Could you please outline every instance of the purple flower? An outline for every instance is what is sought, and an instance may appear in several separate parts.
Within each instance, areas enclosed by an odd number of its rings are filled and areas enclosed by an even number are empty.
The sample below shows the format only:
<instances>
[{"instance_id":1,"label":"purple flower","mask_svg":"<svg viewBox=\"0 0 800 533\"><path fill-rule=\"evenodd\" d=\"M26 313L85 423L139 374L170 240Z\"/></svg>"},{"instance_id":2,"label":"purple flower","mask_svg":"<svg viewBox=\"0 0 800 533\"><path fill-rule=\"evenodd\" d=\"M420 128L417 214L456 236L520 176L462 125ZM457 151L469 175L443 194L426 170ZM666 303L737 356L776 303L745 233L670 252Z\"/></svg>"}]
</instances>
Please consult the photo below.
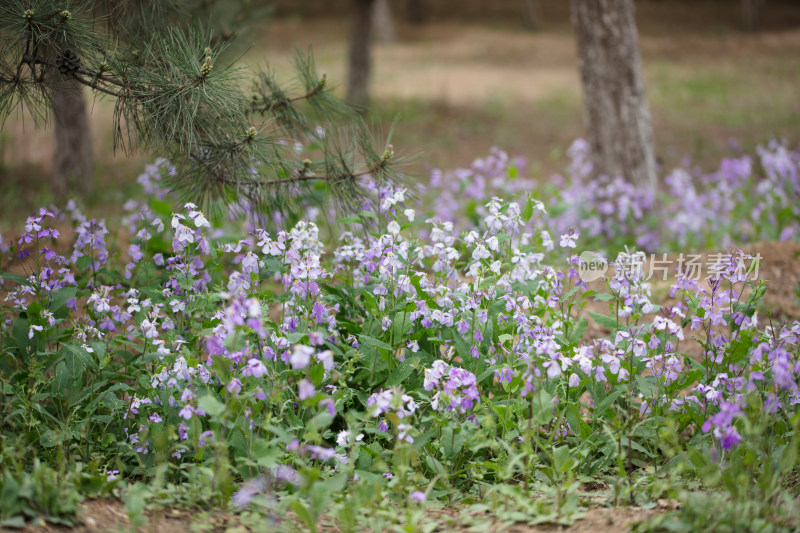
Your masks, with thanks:
<instances>
[{"instance_id":1,"label":"purple flower","mask_svg":"<svg viewBox=\"0 0 800 533\"><path fill-rule=\"evenodd\" d=\"M242 384L240 380L236 378L232 378L227 387L228 392L234 395L234 396L238 396L242 388Z\"/></svg>"},{"instance_id":2,"label":"purple flower","mask_svg":"<svg viewBox=\"0 0 800 533\"><path fill-rule=\"evenodd\" d=\"M242 371L242 376L251 376L257 378L261 378L267 373L267 369L263 363L259 359L252 358L248 360L246 367Z\"/></svg>"},{"instance_id":3,"label":"purple flower","mask_svg":"<svg viewBox=\"0 0 800 533\"><path fill-rule=\"evenodd\" d=\"M324 462L329 460L333 458L336 454L335 449L330 448L326 448L319 446L313 445L306 447L310 453L311 458L319 460Z\"/></svg>"},{"instance_id":4,"label":"purple flower","mask_svg":"<svg viewBox=\"0 0 800 533\"><path fill-rule=\"evenodd\" d=\"M499 383L511 383L514 375L514 371L508 368L503 368L495 371L494 375L496 379L497 379Z\"/></svg>"},{"instance_id":5,"label":"purple flower","mask_svg":"<svg viewBox=\"0 0 800 533\"><path fill-rule=\"evenodd\" d=\"M427 497L425 493L420 491L415 491L410 494L409 495L409 499L413 501L418 503L422 503L426 501Z\"/></svg>"},{"instance_id":6,"label":"purple flower","mask_svg":"<svg viewBox=\"0 0 800 533\"><path fill-rule=\"evenodd\" d=\"M301 401L310 398L314 396L316 392L314 385L310 381L303 379L298 382L298 396Z\"/></svg>"},{"instance_id":7,"label":"purple flower","mask_svg":"<svg viewBox=\"0 0 800 533\"><path fill-rule=\"evenodd\" d=\"M182 442L188 438L188 432L187 434L188 426L183 422L181 422L178 427L178 430L179 438Z\"/></svg>"},{"instance_id":8,"label":"purple flower","mask_svg":"<svg viewBox=\"0 0 800 533\"><path fill-rule=\"evenodd\" d=\"M474 404L480 401L480 396L477 389L477 383L474 374L464 369L449 365L443 361L437 360L430 369L425 370L424 388L428 391L437 390L430 402L433 410L456 411L464 414L473 408Z\"/></svg>"},{"instance_id":9,"label":"purple flower","mask_svg":"<svg viewBox=\"0 0 800 533\"><path fill-rule=\"evenodd\" d=\"M231 499L234 505L242 509L246 508L254 497L265 490L267 487L266 479L263 477L258 477L245 482L238 491L234 493Z\"/></svg>"},{"instance_id":10,"label":"purple flower","mask_svg":"<svg viewBox=\"0 0 800 533\"><path fill-rule=\"evenodd\" d=\"M199 447L203 447L207 444L207 440L213 440L214 438L214 434L212 430L208 430L203 432L200 436L198 443Z\"/></svg>"},{"instance_id":11,"label":"purple flower","mask_svg":"<svg viewBox=\"0 0 800 533\"><path fill-rule=\"evenodd\" d=\"M729 450L741 442L742 438L734 426L730 426L726 428L718 436L720 440L723 450Z\"/></svg>"}]
</instances>

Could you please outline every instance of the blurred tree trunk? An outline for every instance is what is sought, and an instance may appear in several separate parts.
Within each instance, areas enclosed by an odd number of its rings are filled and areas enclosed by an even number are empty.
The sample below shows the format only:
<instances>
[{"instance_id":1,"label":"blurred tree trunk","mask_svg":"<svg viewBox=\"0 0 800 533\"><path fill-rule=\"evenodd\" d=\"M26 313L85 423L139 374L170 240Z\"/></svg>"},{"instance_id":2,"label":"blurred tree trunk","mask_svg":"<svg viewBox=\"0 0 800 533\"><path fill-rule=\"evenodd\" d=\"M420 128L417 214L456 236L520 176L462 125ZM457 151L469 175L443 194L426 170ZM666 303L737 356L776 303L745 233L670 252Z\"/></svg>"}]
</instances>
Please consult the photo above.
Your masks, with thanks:
<instances>
[{"instance_id":1,"label":"blurred tree trunk","mask_svg":"<svg viewBox=\"0 0 800 533\"><path fill-rule=\"evenodd\" d=\"M52 105L55 145L52 188L55 195L63 197L69 191L74 191L84 197L90 192L93 185L93 166L88 113L82 85L74 79L65 79L57 84L53 92Z\"/></svg>"},{"instance_id":2,"label":"blurred tree trunk","mask_svg":"<svg viewBox=\"0 0 800 533\"><path fill-rule=\"evenodd\" d=\"M406 0L406 16L409 23L417 25L425 23L426 17L425 0Z\"/></svg>"},{"instance_id":3,"label":"blurred tree trunk","mask_svg":"<svg viewBox=\"0 0 800 533\"><path fill-rule=\"evenodd\" d=\"M754 31L757 29L759 22L761 13L765 4L765 0L741 0L741 5L742 23L745 30L750 31Z\"/></svg>"},{"instance_id":4,"label":"blurred tree trunk","mask_svg":"<svg viewBox=\"0 0 800 533\"><path fill-rule=\"evenodd\" d=\"M393 18L390 5L388 0L376 0L373 13L373 33L376 41L385 43L390 42L396 42L397 36Z\"/></svg>"},{"instance_id":5,"label":"blurred tree trunk","mask_svg":"<svg viewBox=\"0 0 800 533\"><path fill-rule=\"evenodd\" d=\"M524 23L526 27L532 30L538 30L542 28L543 24L543 16L541 0L523 0L523 9L524 7L523 17Z\"/></svg>"},{"instance_id":6,"label":"blurred tree trunk","mask_svg":"<svg viewBox=\"0 0 800 533\"><path fill-rule=\"evenodd\" d=\"M349 56L349 68L347 90L347 99L350 103L365 109L369 103L369 82L371 67L371 41L373 14L375 0L353 0L353 21L351 33Z\"/></svg>"},{"instance_id":7,"label":"blurred tree trunk","mask_svg":"<svg viewBox=\"0 0 800 533\"><path fill-rule=\"evenodd\" d=\"M572 21L577 41L579 68L583 86L586 123L595 174L623 178L638 185L655 187L656 181L652 125L642 72L642 65L638 45L638 34L635 21L633 0L572 0Z\"/></svg>"}]
</instances>

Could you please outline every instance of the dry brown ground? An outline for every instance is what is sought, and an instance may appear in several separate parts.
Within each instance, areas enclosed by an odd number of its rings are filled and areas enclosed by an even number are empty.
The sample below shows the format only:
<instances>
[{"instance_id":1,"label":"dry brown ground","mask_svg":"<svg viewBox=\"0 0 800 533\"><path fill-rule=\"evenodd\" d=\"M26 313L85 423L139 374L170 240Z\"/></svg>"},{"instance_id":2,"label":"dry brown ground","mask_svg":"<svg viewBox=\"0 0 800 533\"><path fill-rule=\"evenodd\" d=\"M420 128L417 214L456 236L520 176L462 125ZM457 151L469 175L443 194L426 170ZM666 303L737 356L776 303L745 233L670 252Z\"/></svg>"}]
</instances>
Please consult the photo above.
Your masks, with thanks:
<instances>
[{"instance_id":1,"label":"dry brown ground","mask_svg":"<svg viewBox=\"0 0 800 533\"><path fill-rule=\"evenodd\" d=\"M508 521L498 521L488 529L481 531L516 533L544 533L558 531L566 533L582 533L627 531L632 523L646 520L673 507L673 502L661 501L655 509L645 509L634 507L592 507L586 510L582 517L570 526L544 525L534 526ZM194 511L173 509L169 510L147 511L147 525L137 529L142 533L189 533L197 530L218 533L236 533L277 531L274 524L266 519L260 524L245 523L235 515L220 513L201 513ZM133 531L123 503L113 499L89 500L80 504L82 524L71 528L49 524L34 524L22 529L11 530L0 528L0 533L104 533L114 531ZM456 509L432 510L426 514L426 519L436 523L436 531L447 532L466 532L473 521L465 514ZM338 531L335 527L323 520L318 530L329 532Z\"/></svg>"}]
</instances>

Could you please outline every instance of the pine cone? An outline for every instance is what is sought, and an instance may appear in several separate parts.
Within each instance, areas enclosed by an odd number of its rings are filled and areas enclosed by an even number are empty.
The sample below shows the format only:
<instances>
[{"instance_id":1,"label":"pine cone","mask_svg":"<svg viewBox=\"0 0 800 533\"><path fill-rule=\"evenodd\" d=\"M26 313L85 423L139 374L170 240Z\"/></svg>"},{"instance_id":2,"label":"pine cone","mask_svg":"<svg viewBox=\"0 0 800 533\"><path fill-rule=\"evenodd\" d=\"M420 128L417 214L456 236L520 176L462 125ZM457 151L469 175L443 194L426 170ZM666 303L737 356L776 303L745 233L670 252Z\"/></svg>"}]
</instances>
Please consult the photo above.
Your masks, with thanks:
<instances>
[{"instance_id":1,"label":"pine cone","mask_svg":"<svg viewBox=\"0 0 800 533\"><path fill-rule=\"evenodd\" d=\"M75 51L67 48L60 52L56 60L56 65L59 71L63 75L72 75L79 69L81 58Z\"/></svg>"}]
</instances>

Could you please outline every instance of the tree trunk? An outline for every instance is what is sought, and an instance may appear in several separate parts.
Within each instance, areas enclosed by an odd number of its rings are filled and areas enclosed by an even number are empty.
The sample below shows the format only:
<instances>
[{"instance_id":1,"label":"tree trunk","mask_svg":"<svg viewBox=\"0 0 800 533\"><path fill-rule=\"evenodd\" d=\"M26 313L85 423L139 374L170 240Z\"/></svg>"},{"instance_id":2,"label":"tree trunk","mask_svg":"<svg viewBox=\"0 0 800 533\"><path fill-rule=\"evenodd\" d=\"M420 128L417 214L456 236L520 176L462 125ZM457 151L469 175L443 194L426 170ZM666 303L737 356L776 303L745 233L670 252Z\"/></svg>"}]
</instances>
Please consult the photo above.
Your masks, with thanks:
<instances>
[{"instance_id":1,"label":"tree trunk","mask_svg":"<svg viewBox=\"0 0 800 533\"><path fill-rule=\"evenodd\" d=\"M388 0L376 0L373 13L373 33L376 41L386 43L397 41L397 36L393 18L390 5Z\"/></svg>"},{"instance_id":2,"label":"tree trunk","mask_svg":"<svg viewBox=\"0 0 800 533\"><path fill-rule=\"evenodd\" d=\"M543 16L541 0L523 0L523 10L524 8L523 17L524 23L526 27L532 30L538 30L542 28L543 24Z\"/></svg>"},{"instance_id":3,"label":"tree trunk","mask_svg":"<svg viewBox=\"0 0 800 533\"><path fill-rule=\"evenodd\" d=\"M416 25L423 24L426 18L425 0L406 0L406 16L409 23Z\"/></svg>"},{"instance_id":4,"label":"tree trunk","mask_svg":"<svg viewBox=\"0 0 800 533\"><path fill-rule=\"evenodd\" d=\"M64 196L70 189L85 197L92 190L93 182L92 154L88 114L81 83L73 79L65 79L57 84L53 92L52 107L55 135L54 169L52 187L56 196Z\"/></svg>"},{"instance_id":5,"label":"tree trunk","mask_svg":"<svg viewBox=\"0 0 800 533\"><path fill-rule=\"evenodd\" d=\"M741 0L741 4L742 24L745 30L750 31L756 31L765 0Z\"/></svg>"},{"instance_id":6,"label":"tree trunk","mask_svg":"<svg viewBox=\"0 0 800 533\"><path fill-rule=\"evenodd\" d=\"M369 103L369 82L371 66L371 41L373 14L375 0L353 0L354 12L349 55L349 70L347 90L347 101L365 110Z\"/></svg>"},{"instance_id":7,"label":"tree trunk","mask_svg":"<svg viewBox=\"0 0 800 533\"><path fill-rule=\"evenodd\" d=\"M638 46L638 34L635 22L633 0L572 0L572 21L577 40L578 62L583 87L586 122L595 175L620 177L642 186L656 187L656 180L652 126L642 72L642 64Z\"/></svg>"}]
</instances>

